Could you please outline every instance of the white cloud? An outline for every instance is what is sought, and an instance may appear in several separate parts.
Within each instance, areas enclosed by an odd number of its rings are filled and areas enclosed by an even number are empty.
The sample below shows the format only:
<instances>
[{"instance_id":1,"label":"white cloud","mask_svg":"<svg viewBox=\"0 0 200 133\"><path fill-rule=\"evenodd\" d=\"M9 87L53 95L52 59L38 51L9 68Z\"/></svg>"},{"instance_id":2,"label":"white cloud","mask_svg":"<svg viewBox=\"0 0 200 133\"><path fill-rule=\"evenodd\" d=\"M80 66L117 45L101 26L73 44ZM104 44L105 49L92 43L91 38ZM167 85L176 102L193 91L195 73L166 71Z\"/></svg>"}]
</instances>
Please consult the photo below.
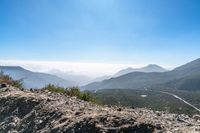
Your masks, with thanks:
<instances>
[{"instance_id":1,"label":"white cloud","mask_svg":"<svg viewBox=\"0 0 200 133\"><path fill-rule=\"evenodd\" d=\"M122 69L129 67L142 67L140 66L136 66L128 64L115 64L101 63L97 63L79 62L73 62L55 61L36 61L18 60L0 60L0 65L19 66L21 66L26 69L37 72L47 72L53 70L51 69L56 69L65 72L71 72L75 74L82 74L87 75L92 77L96 77L105 75L109 75L113 74Z\"/></svg>"}]
</instances>

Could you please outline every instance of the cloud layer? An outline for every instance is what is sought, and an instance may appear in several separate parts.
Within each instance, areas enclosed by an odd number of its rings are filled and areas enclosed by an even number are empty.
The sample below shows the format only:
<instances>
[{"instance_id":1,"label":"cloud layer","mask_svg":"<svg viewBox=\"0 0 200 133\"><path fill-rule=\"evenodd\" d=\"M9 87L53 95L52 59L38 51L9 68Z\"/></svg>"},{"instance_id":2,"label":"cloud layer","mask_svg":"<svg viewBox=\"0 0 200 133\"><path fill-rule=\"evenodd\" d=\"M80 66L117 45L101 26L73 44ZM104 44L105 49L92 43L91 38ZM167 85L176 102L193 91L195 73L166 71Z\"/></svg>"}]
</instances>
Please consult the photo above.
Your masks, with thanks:
<instances>
[{"instance_id":1,"label":"cloud layer","mask_svg":"<svg viewBox=\"0 0 200 133\"><path fill-rule=\"evenodd\" d=\"M75 74L81 74L86 75L92 77L96 77L105 75L109 75L113 74L122 69L129 67L142 67L140 66L136 66L128 64L115 64L97 63L79 62L75 62L49 61L36 61L18 60L0 60L0 65L9 66L20 66L32 71L41 72L48 72L52 70L59 70L65 72L69 72Z\"/></svg>"}]
</instances>

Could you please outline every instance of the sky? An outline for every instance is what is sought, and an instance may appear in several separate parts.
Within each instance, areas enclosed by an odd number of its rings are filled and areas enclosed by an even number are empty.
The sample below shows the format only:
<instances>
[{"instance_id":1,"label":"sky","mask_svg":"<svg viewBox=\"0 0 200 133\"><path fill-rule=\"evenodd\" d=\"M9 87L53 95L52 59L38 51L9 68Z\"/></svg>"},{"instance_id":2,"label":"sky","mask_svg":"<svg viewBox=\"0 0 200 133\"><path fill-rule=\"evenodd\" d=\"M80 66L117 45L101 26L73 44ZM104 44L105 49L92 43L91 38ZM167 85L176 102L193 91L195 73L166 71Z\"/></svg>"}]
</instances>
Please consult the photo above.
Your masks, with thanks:
<instances>
[{"instance_id":1,"label":"sky","mask_svg":"<svg viewBox=\"0 0 200 133\"><path fill-rule=\"evenodd\" d=\"M99 71L103 74L103 72L112 73L123 67L130 66L143 66L149 64L156 64L170 68L178 66L200 57L200 1L198 0L0 0L0 65L9 64L15 65L21 64L23 65L30 64L32 69L36 64L45 66L50 61L51 67L60 69L64 66L68 66L64 71L85 71L86 74L90 69L92 72ZM83 69L78 65L84 65ZM77 69L72 69L75 65ZM38 66L38 71L41 71Z\"/></svg>"}]
</instances>

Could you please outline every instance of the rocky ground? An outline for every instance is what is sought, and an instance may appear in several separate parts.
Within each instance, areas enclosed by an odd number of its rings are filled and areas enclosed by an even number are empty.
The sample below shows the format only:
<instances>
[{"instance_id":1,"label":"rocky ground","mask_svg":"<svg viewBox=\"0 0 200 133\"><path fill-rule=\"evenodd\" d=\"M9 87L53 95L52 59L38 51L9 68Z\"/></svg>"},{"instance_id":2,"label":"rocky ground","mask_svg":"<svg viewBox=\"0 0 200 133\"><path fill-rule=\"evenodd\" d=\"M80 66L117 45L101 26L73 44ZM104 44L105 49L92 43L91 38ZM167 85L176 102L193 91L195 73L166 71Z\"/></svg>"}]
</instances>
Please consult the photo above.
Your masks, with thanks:
<instances>
[{"instance_id":1,"label":"rocky ground","mask_svg":"<svg viewBox=\"0 0 200 133\"><path fill-rule=\"evenodd\" d=\"M121 108L117 107L109 107L97 105L87 102L82 101L74 97L70 97L60 94L53 93L46 91L30 91L26 90L22 91L18 89L11 87L5 87L0 89L0 133L8 133L6 132L15 133L73 133L151 133L155 132L166 133L200 133L200 116L196 115L193 119L185 115L169 114L165 112L159 112L146 109Z\"/></svg>"}]
</instances>

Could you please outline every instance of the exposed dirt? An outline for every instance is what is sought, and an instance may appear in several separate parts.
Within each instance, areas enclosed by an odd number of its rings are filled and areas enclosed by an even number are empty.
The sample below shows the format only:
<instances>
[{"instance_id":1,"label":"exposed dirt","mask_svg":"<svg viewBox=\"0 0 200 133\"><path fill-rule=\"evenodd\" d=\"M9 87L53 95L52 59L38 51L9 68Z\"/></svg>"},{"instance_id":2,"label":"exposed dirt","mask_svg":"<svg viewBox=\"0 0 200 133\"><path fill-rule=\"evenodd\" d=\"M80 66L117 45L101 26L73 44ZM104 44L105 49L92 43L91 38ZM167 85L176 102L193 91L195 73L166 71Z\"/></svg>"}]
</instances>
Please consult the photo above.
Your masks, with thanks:
<instances>
[{"instance_id":1,"label":"exposed dirt","mask_svg":"<svg viewBox=\"0 0 200 133\"><path fill-rule=\"evenodd\" d=\"M155 132L178 133L196 133L200 132L200 121L197 119L193 119L185 115L169 114L165 112L157 112L147 109L136 108L136 109L127 108L111 107L101 106L79 100L74 97L70 97L60 94L53 93L46 91L30 91L26 90L22 91L18 89L11 87L0 89L0 133L14 132L17 133L73 133L151 133Z\"/></svg>"}]
</instances>

